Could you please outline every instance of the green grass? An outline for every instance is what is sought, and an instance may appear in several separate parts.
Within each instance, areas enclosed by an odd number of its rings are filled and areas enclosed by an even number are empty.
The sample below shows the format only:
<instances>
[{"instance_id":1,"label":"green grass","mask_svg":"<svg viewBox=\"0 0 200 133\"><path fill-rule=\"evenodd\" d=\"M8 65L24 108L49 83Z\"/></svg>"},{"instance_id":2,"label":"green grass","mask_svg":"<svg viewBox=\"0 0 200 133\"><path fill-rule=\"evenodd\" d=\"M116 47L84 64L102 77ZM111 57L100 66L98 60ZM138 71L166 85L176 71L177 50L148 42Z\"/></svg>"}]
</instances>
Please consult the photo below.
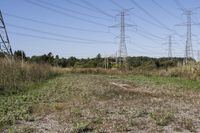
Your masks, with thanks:
<instances>
[{"instance_id":1,"label":"green grass","mask_svg":"<svg viewBox=\"0 0 200 133\"><path fill-rule=\"evenodd\" d=\"M171 122L174 120L174 116L173 112L166 110L157 110L151 113L151 118L155 120L157 125L162 126L166 126Z\"/></svg>"},{"instance_id":2,"label":"green grass","mask_svg":"<svg viewBox=\"0 0 200 133\"><path fill-rule=\"evenodd\" d=\"M121 76L112 76L109 78L113 79L125 81L132 82L137 85L148 86L156 86L161 87L159 86L172 87L178 89L185 89L200 90L200 80L193 80L185 79L174 77L170 77L154 76L135 75L125 75Z\"/></svg>"},{"instance_id":3,"label":"green grass","mask_svg":"<svg viewBox=\"0 0 200 133\"><path fill-rule=\"evenodd\" d=\"M68 106L67 107L68 102L73 102L75 98L77 101L80 97L80 102L82 102L86 103L90 101L90 97L88 95L92 92L84 91L84 89L86 90L93 87L89 86L88 87L88 82L90 82L90 80L80 78L80 75L74 74L66 74L61 76L60 76L41 83L36 84L31 86L24 91L11 95L0 95L0 130L2 127L2 129L16 124L17 121L34 121L37 116L47 115L53 112L60 111L61 111L67 108ZM76 108L76 110L78 110L79 111L80 110ZM84 81L86 80L87 82ZM81 84L76 84L79 83Z\"/></svg>"},{"instance_id":4,"label":"green grass","mask_svg":"<svg viewBox=\"0 0 200 133\"><path fill-rule=\"evenodd\" d=\"M56 77L47 81L29 86L26 90L12 95L0 95L0 129L10 128L10 126L14 126L19 121L34 121L39 116L47 115L56 112L61 112L64 110L68 110L70 113L70 118L64 115L60 115L60 119L64 122L65 118L67 122L69 119L74 123L78 123L74 125L74 131L80 132L87 130L93 130L93 128L100 128L96 125L101 125L101 122L95 122L90 119L88 120L83 119L83 114L82 110L90 109L91 113L95 113L98 114L95 119L100 119L102 115L106 115L110 113L108 110L97 110L96 103L91 102L95 100L100 101L106 101L120 99L125 101L124 104L128 98L128 100L140 98L140 94L138 97L131 94L133 93L124 92L120 90L116 90L108 83L111 81L116 81L132 83L139 86L151 86L156 87L162 86L171 87L179 89L188 89L199 90L200 86L200 81L194 80L188 80L177 78L154 76L130 75L116 75L112 76L104 75L80 74L64 74L64 75ZM162 125L166 125L172 121L172 115L164 112L156 112L152 113L152 117L158 124ZM161 119L157 118L164 114L165 116ZM125 128L120 127L121 130Z\"/></svg>"},{"instance_id":5,"label":"green grass","mask_svg":"<svg viewBox=\"0 0 200 133\"><path fill-rule=\"evenodd\" d=\"M39 90L35 88L39 88L45 84L46 83L40 83L28 87L27 91L20 92L12 95L0 95L0 127L2 127L6 125L11 125L15 124L16 120L31 120L33 119L30 114L31 114L31 107L34 102L39 102L41 98L42 93L38 93Z\"/></svg>"},{"instance_id":6,"label":"green grass","mask_svg":"<svg viewBox=\"0 0 200 133\"><path fill-rule=\"evenodd\" d=\"M21 120L30 121L34 120L33 111L33 109L34 105L43 104L47 104L52 101L53 102L59 98L59 94L63 95L63 93L59 91L58 91L54 94L55 88L51 88L54 86L55 82L54 80L48 80L50 81L39 82L41 83L36 83L33 85L27 86L27 87L26 91L22 91L12 95L0 95L0 127L3 127L7 125L11 125L15 124L17 120ZM53 95L55 99L48 99L50 98L54 98L50 96ZM55 106L55 108L60 108L56 106Z\"/></svg>"}]
</instances>

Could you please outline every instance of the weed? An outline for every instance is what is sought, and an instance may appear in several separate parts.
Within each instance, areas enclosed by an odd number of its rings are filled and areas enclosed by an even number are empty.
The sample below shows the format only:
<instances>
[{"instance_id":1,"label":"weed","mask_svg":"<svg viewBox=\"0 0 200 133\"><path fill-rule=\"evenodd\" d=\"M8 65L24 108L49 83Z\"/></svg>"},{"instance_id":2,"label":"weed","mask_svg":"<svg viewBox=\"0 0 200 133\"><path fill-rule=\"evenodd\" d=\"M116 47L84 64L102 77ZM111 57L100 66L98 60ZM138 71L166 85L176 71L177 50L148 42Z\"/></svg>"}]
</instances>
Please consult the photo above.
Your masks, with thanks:
<instances>
[{"instance_id":1,"label":"weed","mask_svg":"<svg viewBox=\"0 0 200 133\"><path fill-rule=\"evenodd\" d=\"M192 120L193 119L187 119L186 118L182 119L179 123L180 127L188 130L191 132L195 132L196 130L196 128Z\"/></svg>"},{"instance_id":2,"label":"weed","mask_svg":"<svg viewBox=\"0 0 200 133\"><path fill-rule=\"evenodd\" d=\"M33 64L25 63L22 67L20 62L15 61L9 62L3 59L0 59L0 95L5 95L9 93L11 94L21 92L19 91L24 91L27 87L29 85L36 82L43 81L50 78L51 77L53 77L58 74L50 65L42 64Z\"/></svg>"},{"instance_id":3,"label":"weed","mask_svg":"<svg viewBox=\"0 0 200 133\"><path fill-rule=\"evenodd\" d=\"M158 109L160 110L157 110L151 113L151 118L153 118L156 122L157 125L162 126L166 126L171 122L174 120L174 114L170 111L162 110Z\"/></svg>"},{"instance_id":4,"label":"weed","mask_svg":"<svg viewBox=\"0 0 200 133\"><path fill-rule=\"evenodd\" d=\"M81 133L92 132L94 129L90 126L90 122L78 122L80 123L76 123L74 128L73 131L75 133Z\"/></svg>"}]
</instances>

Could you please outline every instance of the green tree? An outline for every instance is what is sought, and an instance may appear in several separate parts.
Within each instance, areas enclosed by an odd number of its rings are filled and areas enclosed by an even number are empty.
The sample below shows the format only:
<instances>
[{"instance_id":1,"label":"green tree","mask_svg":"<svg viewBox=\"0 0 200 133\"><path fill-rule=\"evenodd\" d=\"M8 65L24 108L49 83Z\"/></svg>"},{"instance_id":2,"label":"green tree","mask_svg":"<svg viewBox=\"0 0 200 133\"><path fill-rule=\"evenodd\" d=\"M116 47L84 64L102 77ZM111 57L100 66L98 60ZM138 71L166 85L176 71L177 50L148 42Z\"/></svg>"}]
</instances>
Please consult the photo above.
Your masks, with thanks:
<instances>
[{"instance_id":1,"label":"green tree","mask_svg":"<svg viewBox=\"0 0 200 133\"><path fill-rule=\"evenodd\" d=\"M23 57L25 59L26 59L26 55L24 51L20 50L18 50L14 52L14 56L15 58L20 59Z\"/></svg>"}]
</instances>

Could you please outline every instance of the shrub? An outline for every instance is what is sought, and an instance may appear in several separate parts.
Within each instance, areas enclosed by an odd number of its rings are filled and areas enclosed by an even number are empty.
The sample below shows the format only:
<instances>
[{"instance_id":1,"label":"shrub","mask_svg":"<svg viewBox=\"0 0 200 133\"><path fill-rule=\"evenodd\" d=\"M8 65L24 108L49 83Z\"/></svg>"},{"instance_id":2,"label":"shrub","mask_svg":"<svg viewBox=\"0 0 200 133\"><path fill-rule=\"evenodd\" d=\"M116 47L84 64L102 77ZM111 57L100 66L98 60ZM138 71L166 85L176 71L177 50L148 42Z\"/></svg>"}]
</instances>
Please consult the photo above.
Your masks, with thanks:
<instances>
[{"instance_id":1,"label":"shrub","mask_svg":"<svg viewBox=\"0 0 200 133\"><path fill-rule=\"evenodd\" d=\"M198 63L194 64L190 64L181 66L179 66L171 68L166 71L167 70L163 70L159 71L159 75L164 76L177 77L193 80L199 80L200 78L200 64Z\"/></svg>"},{"instance_id":2,"label":"shrub","mask_svg":"<svg viewBox=\"0 0 200 133\"><path fill-rule=\"evenodd\" d=\"M51 66L46 64L24 63L23 67L20 62L16 61L12 61L10 62L6 60L2 59L0 59L0 94L7 92L15 92L24 89L26 85L35 82L39 82L45 80L58 74Z\"/></svg>"}]
</instances>

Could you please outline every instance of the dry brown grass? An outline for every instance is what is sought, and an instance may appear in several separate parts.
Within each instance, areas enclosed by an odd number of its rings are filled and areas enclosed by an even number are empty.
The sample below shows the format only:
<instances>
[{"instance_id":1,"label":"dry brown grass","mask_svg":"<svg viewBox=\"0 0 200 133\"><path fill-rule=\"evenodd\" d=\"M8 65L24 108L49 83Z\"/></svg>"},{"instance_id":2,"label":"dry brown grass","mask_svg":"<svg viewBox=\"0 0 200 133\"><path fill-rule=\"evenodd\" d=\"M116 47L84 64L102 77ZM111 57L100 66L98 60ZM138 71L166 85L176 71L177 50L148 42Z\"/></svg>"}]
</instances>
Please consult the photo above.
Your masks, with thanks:
<instances>
[{"instance_id":1,"label":"dry brown grass","mask_svg":"<svg viewBox=\"0 0 200 133\"><path fill-rule=\"evenodd\" d=\"M71 68L73 69L69 69L69 72L75 73L90 74L121 74L123 73L115 69L111 70L111 69L95 68Z\"/></svg>"},{"instance_id":2,"label":"dry brown grass","mask_svg":"<svg viewBox=\"0 0 200 133\"><path fill-rule=\"evenodd\" d=\"M32 82L36 82L45 80L59 73L58 68L53 68L49 65L45 64L36 64L24 63L23 67L20 62L16 61L12 61L10 62L6 60L2 59L0 59L0 90L3 91L14 90L18 90L23 89L23 86L28 84Z\"/></svg>"},{"instance_id":3,"label":"dry brown grass","mask_svg":"<svg viewBox=\"0 0 200 133\"><path fill-rule=\"evenodd\" d=\"M174 67L166 69L154 69L150 70L136 69L130 71L130 70L125 71L125 70L120 71L120 70L116 69L112 69L94 68L67 68L62 71L74 73L91 74L98 74L115 75L139 75L152 76L156 76L173 77L177 77L187 79L195 80L199 80L200 78L200 63L192 63L194 64L183 65L179 65L176 67Z\"/></svg>"},{"instance_id":4,"label":"dry brown grass","mask_svg":"<svg viewBox=\"0 0 200 133\"><path fill-rule=\"evenodd\" d=\"M195 80L199 80L200 78L200 63L195 63L191 64L185 65L180 65L176 67L168 69L169 70L162 70L158 72L160 73L157 73L161 76L164 76L177 77L189 79Z\"/></svg>"}]
</instances>

